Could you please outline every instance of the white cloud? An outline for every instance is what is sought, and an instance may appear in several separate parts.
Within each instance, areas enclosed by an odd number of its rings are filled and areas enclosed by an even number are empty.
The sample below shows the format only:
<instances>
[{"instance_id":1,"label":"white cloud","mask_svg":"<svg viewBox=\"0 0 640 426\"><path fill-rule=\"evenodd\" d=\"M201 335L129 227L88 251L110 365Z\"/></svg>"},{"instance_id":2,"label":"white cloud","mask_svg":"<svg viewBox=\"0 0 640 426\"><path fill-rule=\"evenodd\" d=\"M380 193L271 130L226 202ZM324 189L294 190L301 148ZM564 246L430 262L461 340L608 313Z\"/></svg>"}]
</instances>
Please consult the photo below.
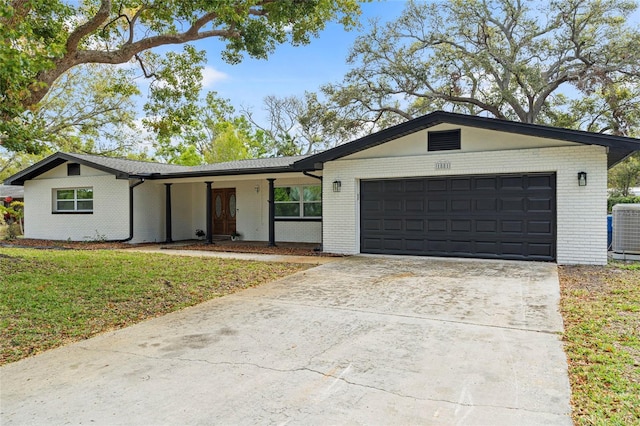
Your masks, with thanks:
<instances>
[{"instance_id":1,"label":"white cloud","mask_svg":"<svg viewBox=\"0 0 640 426\"><path fill-rule=\"evenodd\" d=\"M229 75L223 72L219 71L214 68L209 66L205 66L202 72L202 81L203 87L207 88L211 87L217 83L225 80L229 78Z\"/></svg>"}]
</instances>

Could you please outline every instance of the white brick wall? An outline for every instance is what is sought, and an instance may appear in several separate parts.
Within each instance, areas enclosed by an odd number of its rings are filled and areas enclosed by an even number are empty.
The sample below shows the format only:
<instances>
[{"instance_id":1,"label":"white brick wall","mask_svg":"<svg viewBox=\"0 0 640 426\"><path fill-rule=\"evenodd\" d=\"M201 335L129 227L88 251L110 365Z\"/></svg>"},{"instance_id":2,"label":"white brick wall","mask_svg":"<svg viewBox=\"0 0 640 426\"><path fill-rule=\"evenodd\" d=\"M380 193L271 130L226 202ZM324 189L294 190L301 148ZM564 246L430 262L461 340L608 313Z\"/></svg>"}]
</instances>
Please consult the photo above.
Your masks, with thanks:
<instances>
[{"instance_id":1,"label":"white brick wall","mask_svg":"<svg viewBox=\"0 0 640 426\"><path fill-rule=\"evenodd\" d=\"M320 243L322 235L322 222L276 222L275 227L276 244L279 242L291 242L314 243Z\"/></svg>"},{"instance_id":2,"label":"white brick wall","mask_svg":"<svg viewBox=\"0 0 640 426\"><path fill-rule=\"evenodd\" d=\"M361 179L394 178L425 176L445 176L469 174L493 174L531 172L557 172L557 260L559 264L606 264L607 259L606 198L607 181L606 150L602 146L575 146L540 148L483 152L439 152L402 157L341 160L325 163L323 173L326 184L323 190L324 210L323 245L326 252L354 254L359 252L359 183ZM577 174L580 170L588 173L588 186L578 187ZM435 170L435 162L440 160L450 161L451 167L446 170ZM342 191L334 194L329 183L339 179L342 183Z\"/></svg>"},{"instance_id":3,"label":"white brick wall","mask_svg":"<svg viewBox=\"0 0 640 426\"><path fill-rule=\"evenodd\" d=\"M128 238L129 234L128 203L128 180L117 180L114 176L82 165L80 176L66 177L66 163L33 180L25 181L25 237L38 239L71 240L78 241L105 238L109 240ZM93 187L94 195L94 201L93 214L53 214L53 189L74 188L78 187Z\"/></svg>"},{"instance_id":4,"label":"white brick wall","mask_svg":"<svg viewBox=\"0 0 640 426\"><path fill-rule=\"evenodd\" d=\"M165 186L152 181L146 181L133 189L134 199L134 234L133 243L152 242L165 242Z\"/></svg>"}]
</instances>

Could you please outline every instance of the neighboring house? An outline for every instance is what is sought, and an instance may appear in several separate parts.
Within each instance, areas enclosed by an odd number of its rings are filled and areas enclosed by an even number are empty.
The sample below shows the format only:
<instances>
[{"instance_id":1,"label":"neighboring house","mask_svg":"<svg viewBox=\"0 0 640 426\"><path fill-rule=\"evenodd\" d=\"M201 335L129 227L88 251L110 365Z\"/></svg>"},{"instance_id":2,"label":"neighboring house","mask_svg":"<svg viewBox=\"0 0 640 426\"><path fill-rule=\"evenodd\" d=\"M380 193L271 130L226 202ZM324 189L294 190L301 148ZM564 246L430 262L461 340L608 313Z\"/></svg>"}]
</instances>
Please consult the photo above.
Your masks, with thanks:
<instances>
[{"instance_id":1,"label":"neighboring house","mask_svg":"<svg viewBox=\"0 0 640 426\"><path fill-rule=\"evenodd\" d=\"M0 205L8 207L11 202L16 201L24 201L24 188L19 186L11 186L0 184Z\"/></svg>"},{"instance_id":2,"label":"neighboring house","mask_svg":"<svg viewBox=\"0 0 640 426\"><path fill-rule=\"evenodd\" d=\"M193 239L196 229L206 230L207 239L239 231L246 240L277 242L284 241L322 243L324 251L345 254L366 253L405 254L554 261L563 264L604 264L607 260L607 169L640 148L640 140L636 139L442 112L435 112L312 156L247 160L193 167L142 162L79 154L57 153L4 181L11 185L25 185L25 236L30 238L79 240L96 238L137 242Z\"/></svg>"}]
</instances>

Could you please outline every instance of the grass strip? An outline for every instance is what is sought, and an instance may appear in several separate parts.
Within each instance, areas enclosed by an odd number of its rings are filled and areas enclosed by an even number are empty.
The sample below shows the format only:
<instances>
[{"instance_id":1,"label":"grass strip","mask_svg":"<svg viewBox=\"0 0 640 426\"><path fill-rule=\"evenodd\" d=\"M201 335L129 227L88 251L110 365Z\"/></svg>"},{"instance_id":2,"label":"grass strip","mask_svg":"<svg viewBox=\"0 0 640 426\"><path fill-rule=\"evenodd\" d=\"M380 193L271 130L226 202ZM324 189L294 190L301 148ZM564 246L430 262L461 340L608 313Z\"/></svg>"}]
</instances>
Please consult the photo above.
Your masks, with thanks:
<instances>
[{"instance_id":1,"label":"grass strip","mask_svg":"<svg viewBox=\"0 0 640 426\"><path fill-rule=\"evenodd\" d=\"M565 325L564 343L569 365L569 373L572 390L573 420L576 425L623 425L640 424L640 264L613 264L606 267L575 266L559 268L561 283L561 309Z\"/></svg>"}]
</instances>

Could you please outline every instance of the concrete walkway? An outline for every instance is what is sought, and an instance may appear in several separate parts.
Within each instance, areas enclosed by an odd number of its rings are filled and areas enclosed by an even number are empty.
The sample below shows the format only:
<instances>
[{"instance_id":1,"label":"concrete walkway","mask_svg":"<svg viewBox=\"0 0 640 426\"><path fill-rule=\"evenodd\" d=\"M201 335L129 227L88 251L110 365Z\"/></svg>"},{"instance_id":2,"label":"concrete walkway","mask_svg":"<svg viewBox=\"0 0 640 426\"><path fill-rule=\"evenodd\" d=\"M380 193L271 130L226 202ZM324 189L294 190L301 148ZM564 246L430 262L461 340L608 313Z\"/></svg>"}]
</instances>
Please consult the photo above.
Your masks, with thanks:
<instances>
[{"instance_id":1,"label":"concrete walkway","mask_svg":"<svg viewBox=\"0 0 640 426\"><path fill-rule=\"evenodd\" d=\"M329 263L340 259L340 257L322 256L303 256L272 254L244 253L232 252L223 252L202 250L164 249L165 245L149 245L140 248L122 249L122 251L133 252L142 252L194 257L209 257L229 259L249 260L271 262L296 263L318 265Z\"/></svg>"},{"instance_id":2,"label":"concrete walkway","mask_svg":"<svg viewBox=\"0 0 640 426\"><path fill-rule=\"evenodd\" d=\"M571 425L566 359L559 339L563 324L557 310L559 289L556 266L544 263L371 256L358 256L335 261L252 289L8 365L1 368L1 425L83 424L104 425L316 424L541 425Z\"/></svg>"}]
</instances>

